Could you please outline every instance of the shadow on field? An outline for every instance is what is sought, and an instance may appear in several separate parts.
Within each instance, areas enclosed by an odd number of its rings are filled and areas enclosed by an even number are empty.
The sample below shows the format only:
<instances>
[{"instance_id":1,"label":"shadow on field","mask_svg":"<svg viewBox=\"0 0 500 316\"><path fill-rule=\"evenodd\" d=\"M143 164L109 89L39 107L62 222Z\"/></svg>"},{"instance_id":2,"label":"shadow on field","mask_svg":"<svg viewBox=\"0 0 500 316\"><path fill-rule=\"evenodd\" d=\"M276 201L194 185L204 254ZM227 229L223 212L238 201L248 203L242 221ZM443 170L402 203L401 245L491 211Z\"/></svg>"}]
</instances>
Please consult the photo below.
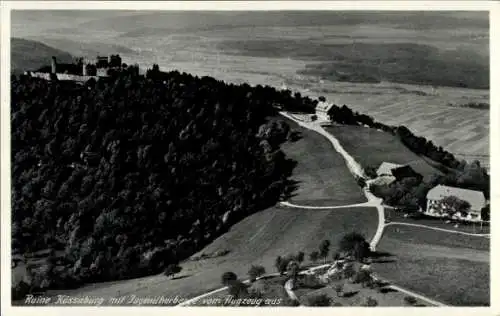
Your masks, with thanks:
<instances>
[{"instance_id":1,"label":"shadow on field","mask_svg":"<svg viewBox=\"0 0 500 316\"><path fill-rule=\"evenodd\" d=\"M398 291L392 288L384 288L380 289L380 292L384 294L395 292L399 292Z\"/></svg>"},{"instance_id":2,"label":"shadow on field","mask_svg":"<svg viewBox=\"0 0 500 316\"><path fill-rule=\"evenodd\" d=\"M397 261L398 260L392 259L381 259L373 261L373 263L393 263Z\"/></svg>"},{"instance_id":3,"label":"shadow on field","mask_svg":"<svg viewBox=\"0 0 500 316\"><path fill-rule=\"evenodd\" d=\"M380 258L393 257L394 255L388 252L382 251L374 251L376 252L371 252L370 257L376 259Z\"/></svg>"},{"instance_id":4,"label":"shadow on field","mask_svg":"<svg viewBox=\"0 0 500 316\"><path fill-rule=\"evenodd\" d=\"M360 292L358 291L351 291L349 292L345 292L343 296L343 297L348 298L352 297L358 294Z\"/></svg>"}]
</instances>

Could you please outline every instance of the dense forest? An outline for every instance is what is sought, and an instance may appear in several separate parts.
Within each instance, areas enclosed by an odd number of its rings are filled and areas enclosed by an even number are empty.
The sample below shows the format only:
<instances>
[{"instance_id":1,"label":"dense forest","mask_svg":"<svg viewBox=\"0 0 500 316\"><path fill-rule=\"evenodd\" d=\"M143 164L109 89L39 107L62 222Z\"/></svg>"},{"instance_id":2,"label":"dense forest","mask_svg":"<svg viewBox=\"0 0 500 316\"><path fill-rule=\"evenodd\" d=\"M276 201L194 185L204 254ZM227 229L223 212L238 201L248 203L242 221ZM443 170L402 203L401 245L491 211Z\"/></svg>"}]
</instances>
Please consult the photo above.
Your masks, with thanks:
<instances>
[{"instance_id":1,"label":"dense forest","mask_svg":"<svg viewBox=\"0 0 500 316\"><path fill-rule=\"evenodd\" d=\"M178 72L162 73L156 66L141 77L133 68L106 79L91 80L83 84L53 80L49 81L24 76L12 77L11 102L12 158L12 248L14 254L27 254L49 249L49 266L39 271L24 291L55 287L68 287L86 281L98 281L128 278L162 271L167 265L176 263L190 255L224 232L231 224L252 213L274 204L291 190L289 177L295 164L279 149L294 133L284 121L272 120L279 108L295 111L313 112L318 101L268 87L226 84L209 77L198 77ZM23 288L16 288L14 293L22 293Z\"/></svg>"}]
</instances>

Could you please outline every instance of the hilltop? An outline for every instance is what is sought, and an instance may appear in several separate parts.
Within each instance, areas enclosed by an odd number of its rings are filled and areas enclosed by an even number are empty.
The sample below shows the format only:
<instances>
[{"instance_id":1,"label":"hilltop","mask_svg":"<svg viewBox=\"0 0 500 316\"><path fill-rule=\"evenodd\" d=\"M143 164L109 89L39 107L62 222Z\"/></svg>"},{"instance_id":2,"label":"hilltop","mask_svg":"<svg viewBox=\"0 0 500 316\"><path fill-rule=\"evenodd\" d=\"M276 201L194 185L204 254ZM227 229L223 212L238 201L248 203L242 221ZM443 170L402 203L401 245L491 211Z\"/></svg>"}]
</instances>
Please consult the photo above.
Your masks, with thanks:
<instances>
[{"instance_id":1,"label":"hilltop","mask_svg":"<svg viewBox=\"0 0 500 316\"><path fill-rule=\"evenodd\" d=\"M72 55L64 51L33 40L18 38L11 38L11 72L15 74L20 74L27 70L34 70L46 65L50 62L52 56L56 57L58 61L65 63L70 63L73 59Z\"/></svg>"}]
</instances>

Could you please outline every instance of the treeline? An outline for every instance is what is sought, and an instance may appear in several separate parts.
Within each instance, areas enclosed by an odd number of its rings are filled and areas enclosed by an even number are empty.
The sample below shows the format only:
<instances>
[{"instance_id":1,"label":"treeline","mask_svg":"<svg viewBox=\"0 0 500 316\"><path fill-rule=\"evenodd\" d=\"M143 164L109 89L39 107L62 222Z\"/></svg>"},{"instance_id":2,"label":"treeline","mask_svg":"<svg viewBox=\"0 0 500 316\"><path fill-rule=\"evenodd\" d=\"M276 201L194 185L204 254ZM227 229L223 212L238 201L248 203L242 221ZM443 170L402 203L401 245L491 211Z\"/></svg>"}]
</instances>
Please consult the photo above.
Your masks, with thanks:
<instances>
[{"instance_id":1,"label":"treeline","mask_svg":"<svg viewBox=\"0 0 500 316\"><path fill-rule=\"evenodd\" d=\"M209 77L198 77L178 72L160 73L157 66L142 77L133 70L115 74L107 79L91 80L82 85L69 82L47 81L26 76L12 77L11 95L12 167L12 253L27 254L49 249L50 254L47 266L32 272L31 281L12 286L14 297L20 297L28 292L55 287L66 288L88 281L114 280L161 272L170 264L175 264L192 254L221 234L233 223L250 214L274 204L291 190L289 178L295 163L285 157L279 146L294 134L284 121L268 120L276 115L277 107L292 111L313 112L316 101L269 87L227 84Z\"/></svg>"},{"instance_id":2,"label":"treeline","mask_svg":"<svg viewBox=\"0 0 500 316\"><path fill-rule=\"evenodd\" d=\"M457 107L468 108L479 109L488 110L490 109L490 105L489 103L481 102L467 102L469 103L462 104L458 104L448 103L447 105L451 107Z\"/></svg>"}]
</instances>

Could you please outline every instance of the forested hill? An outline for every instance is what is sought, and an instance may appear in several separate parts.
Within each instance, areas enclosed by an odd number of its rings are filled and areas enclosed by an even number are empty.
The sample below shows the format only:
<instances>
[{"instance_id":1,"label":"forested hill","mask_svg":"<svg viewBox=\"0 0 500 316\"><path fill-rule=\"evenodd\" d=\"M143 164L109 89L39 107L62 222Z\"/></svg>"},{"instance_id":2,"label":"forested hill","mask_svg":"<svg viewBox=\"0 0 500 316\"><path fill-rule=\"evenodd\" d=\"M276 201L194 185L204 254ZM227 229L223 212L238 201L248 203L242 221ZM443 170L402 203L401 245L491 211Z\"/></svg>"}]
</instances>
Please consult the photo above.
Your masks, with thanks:
<instances>
[{"instance_id":1,"label":"forested hill","mask_svg":"<svg viewBox=\"0 0 500 316\"><path fill-rule=\"evenodd\" d=\"M317 101L268 87L226 84L209 77L199 78L180 72L160 73L156 67L143 76L127 71L105 80L91 80L81 86L70 82L46 81L25 76L13 77L11 94L12 102L12 220L13 252L23 254L49 249L52 263L33 277L31 289L72 286L80 282L118 279L159 272L167 265L187 257L224 232L229 225L250 214L276 203L289 189L289 179L294 163L286 158L279 146L293 134L287 124L266 120L276 114L276 107L313 112ZM56 252L64 255L58 266L54 265Z\"/></svg>"},{"instance_id":2,"label":"forested hill","mask_svg":"<svg viewBox=\"0 0 500 316\"><path fill-rule=\"evenodd\" d=\"M25 71L37 69L45 65L50 64L52 56L55 56L60 63L70 63L73 58L69 53L60 50L36 41L18 38L11 38L11 71L15 74L19 74Z\"/></svg>"}]
</instances>

